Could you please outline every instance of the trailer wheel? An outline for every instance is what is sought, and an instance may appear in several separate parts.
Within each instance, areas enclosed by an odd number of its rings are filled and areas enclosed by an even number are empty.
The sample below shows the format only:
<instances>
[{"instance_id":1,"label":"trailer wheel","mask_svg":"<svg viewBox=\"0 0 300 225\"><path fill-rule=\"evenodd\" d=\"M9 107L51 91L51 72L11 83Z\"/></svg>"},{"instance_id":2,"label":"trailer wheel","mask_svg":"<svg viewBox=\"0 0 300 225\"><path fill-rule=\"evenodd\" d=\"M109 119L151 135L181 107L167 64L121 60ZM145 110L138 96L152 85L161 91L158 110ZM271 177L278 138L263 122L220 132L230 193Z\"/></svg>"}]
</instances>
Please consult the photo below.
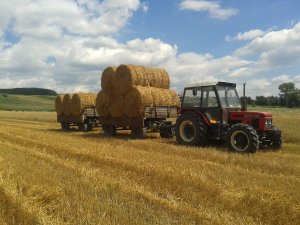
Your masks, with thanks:
<instances>
[{"instance_id":1,"label":"trailer wheel","mask_svg":"<svg viewBox=\"0 0 300 225\"><path fill-rule=\"evenodd\" d=\"M88 125L90 124L84 123L80 125L79 124L79 129L83 131L83 132L87 132L90 131L90 126Z\"/></svg>"},{"instance_id":2,"label":"trailer wheel","mask_svg":"<svg viewBox=\"0 0 300 225\"><path fill-rule=\"evenodd\" d=\"M102 128L103 130L105 135L110 137L112 136L116 136L116 126L108 125L103 125Z\"/></svg>"},{"instance_id":3,"label":"trailer wheel","mask_svg":"<svg viewBox=\"0 0 300 225\"><path fill-rule=\"evenodd\" d=\"M254 153L258 150L259 146L259 138L255 130L250 125L241 123L240 123L233 125L229 130L226 138L227 144L229 149L240 153Z\"/></svg>"},{"instance_id":4,"label":"trailer wheel","mask_svg":"<svg viewBox=\"0 0 300 225\"><path fill-rule=\"evenodd\" d=\"M163 138L172 138L176 135L175 134L174 128L161 128L160 131L160 137Z\"/></svg>"},{"instance_id":5,"label":"trailer wheel","mask_svg":"<svg viewBox=\"0 0 300 225\"><path fill-rule=\"evenodd\" d=\"M140 127L132 127L131 130L131 137L134 139L144 139L146 136L146 128Z\"/></svg>"},{"instance_id":6,"label":"trailer wheel","mask_svg":"<svg viewBox=\"0 0 300 225\"><path fill-rule=\"evenodd\" d=\"M61 122L61 126L62 130L69 130L70 128L70 124L66 122Z\"/></svg>"}]
</instances>

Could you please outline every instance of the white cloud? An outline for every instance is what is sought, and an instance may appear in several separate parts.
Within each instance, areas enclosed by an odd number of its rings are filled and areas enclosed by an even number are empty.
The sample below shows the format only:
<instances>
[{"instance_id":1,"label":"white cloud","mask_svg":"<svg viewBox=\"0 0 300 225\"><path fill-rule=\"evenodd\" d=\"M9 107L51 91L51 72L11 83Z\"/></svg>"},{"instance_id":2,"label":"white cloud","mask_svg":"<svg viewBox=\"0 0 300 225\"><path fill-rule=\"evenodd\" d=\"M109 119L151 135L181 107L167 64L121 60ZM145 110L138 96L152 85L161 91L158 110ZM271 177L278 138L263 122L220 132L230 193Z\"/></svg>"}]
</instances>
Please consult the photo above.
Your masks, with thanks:
<instances>
[{"instance_id":1,"label":"white cloud","mask_svg":"<svg viewBox=\"0 0 300 225\"><path fill-rule=\"evenodd\" d=\"M86 0L46 0L42 1L26 0L22 1L13 0L0 2L0 31L5 33L9 29L12 34L18 36L19 41L9 43L5 38L0 36L0 82L2 87L41 87L50 88L60 92L87 91L98 91L101 71L107 66L128 63L162 67L168 70L171 77L171 86L180 92L186 83L222 80L240 83L247 82L250 94L255 95L261 93L279 93L275 85L290 78L294 81L300 83L300 76L282 75L273 78L260 78L261 73L276 71L276 68L289 68L296 64L300 58L300 23L289 29L278 31L269 31L256 37L253 32L240 33L236 38L250 41L233 53L222 57L216 57L208 53L185 52L180 54L176 45L171 45L159 39L149 37L144 39L137 38L123 43L119 42L116 37L121 30L128 24L130 19L137 10L145 10L142 3L136 0L112 0L108 1Z\"/></svg>"},{"instance_id":2,"label":"white cloud","mask_svg":"<svg viewBox=\"0 0 300 225\"><path fill-rule=\"evenodd\" d=\"M205 11L209 12L211 18L224 20L227 19L232 16L236 15L238 12L238 10L233 8L222 8L219 2L216 2L204 0L183 0L179 5L180 9L184 10L188 10L201 12L205 12Z\"/></svg>"},{"instance_id":3,"label":"white cloud","mask_svg":"<svg viewBox=\"0 0 300 225\"><path fill-rule=\"evenodd\" d=\"M291 81L289 77L286 75L280 75L282 76L278 76L271 79L273 80L271 81L280 83L287 82Z\"/></svg>"},{"instance_id":4,"label":"white cloud","mask_svg":"<svg viewBox=\"0 0 300 225\"><path fill-rule=\"evenodd\" d=\"M237 34L238 35L231 37L232 36L227 36L226 35L225 40L229 42L232 41L247 41L255 39L255 38L263 36L266 32L269 32L267 31L263 31L258 29L255 29L242 33L241 32Z\"/></svg>"},{"instance_id":5,"label":"white cloud","mask_svg":"<svg viewBox=\"0 0 300 225\"><path fill-rule=\"evenodd\" d=\"M275 31L269 31L261 36L257 37L245 45L235 51L235 52L232 54L238 58L251 58L253 62L252 64L242 68L239 68L231 73L229 77L243 78L251 76L257 76L266 72L274 71L275 73L278 69L287 68L291 68L297 66L300 62L300 22L290 29L286 29Z\"/></svg>"},{"instance_id":6,"label":"white cloud","mask_svg":"<svg viewBox=\"0 0 300 225\"><path fill-rule=\"evenodd\" d=\"M145 2L141 4L141 7L144 13L148 13L149 8L148 3Z\"/></svg>"},{"instance_id":7,"label":"white cloud","mask_svg":"<svg viewBox=\"0 0 300 225\"><path fill-rule=\"evenodd\" d=\"M300 82L300 75L298 75L294 77L294 79L296 82Z\"/></svg>"}]
</instances>

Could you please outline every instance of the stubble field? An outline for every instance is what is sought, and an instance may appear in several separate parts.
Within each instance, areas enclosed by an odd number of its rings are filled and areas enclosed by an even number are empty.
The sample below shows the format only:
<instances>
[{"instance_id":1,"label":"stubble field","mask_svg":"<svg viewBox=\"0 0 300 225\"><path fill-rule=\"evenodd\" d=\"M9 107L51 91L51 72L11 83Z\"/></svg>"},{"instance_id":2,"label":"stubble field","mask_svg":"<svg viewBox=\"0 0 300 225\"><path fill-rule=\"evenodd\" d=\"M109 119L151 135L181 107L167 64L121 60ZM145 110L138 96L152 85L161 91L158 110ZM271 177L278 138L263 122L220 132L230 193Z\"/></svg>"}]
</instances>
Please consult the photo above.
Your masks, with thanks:
<instances>
[{"instance_id":1,"label":"stubble field","mask_svg":"<svg viewBox=\"0 0 300 225\"><path fill-rule=\"evenodd\" d=\"M300 224L300 110L277 109L273 111L275 124L283 130L284 146L281 151L260 151L252 155L244 155L231 153L221 146L213 146L205 148L197 148L176 145L175 139L168 140L162 139L156 134L149 134L147 140L129 140L129 133L123 132L116 138L106 138L99 128L89 133L85 133L77 131L63 132L55 121L55 113L15 112L0 112L0 224Z\"/></svg>"}]
</instances>

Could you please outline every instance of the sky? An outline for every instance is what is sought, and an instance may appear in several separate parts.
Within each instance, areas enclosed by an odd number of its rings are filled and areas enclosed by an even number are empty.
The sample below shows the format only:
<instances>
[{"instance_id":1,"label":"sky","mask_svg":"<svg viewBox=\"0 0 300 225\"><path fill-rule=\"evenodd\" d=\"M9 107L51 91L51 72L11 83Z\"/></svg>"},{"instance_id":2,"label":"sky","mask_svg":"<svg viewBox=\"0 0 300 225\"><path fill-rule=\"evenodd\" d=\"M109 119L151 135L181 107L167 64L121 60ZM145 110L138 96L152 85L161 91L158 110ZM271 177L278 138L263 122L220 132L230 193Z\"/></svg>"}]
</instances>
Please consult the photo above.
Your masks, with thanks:
<instances>
[{"instance_id":1,"label":"sky","mask_svg":"<svg viewBox=\"0 0 300 225\"><path fill-rule=\"evenodd\" d=\"M258 95L279 95L278 85L284 82L294 82L300 89L300 0L254 0L250 1L230 0L70 0L0 0L0 88L31 87L50 88L60 93L75 92L97 92L101 89L100 78L103 70L108 66L117 66L121 64L135 64L163 68L168 71L171 81L171 88L181 92L186 84L216 81L236 82L241 96L242 83L247 83L247 95L254 97Z\"/></svg>"}]
</instances>

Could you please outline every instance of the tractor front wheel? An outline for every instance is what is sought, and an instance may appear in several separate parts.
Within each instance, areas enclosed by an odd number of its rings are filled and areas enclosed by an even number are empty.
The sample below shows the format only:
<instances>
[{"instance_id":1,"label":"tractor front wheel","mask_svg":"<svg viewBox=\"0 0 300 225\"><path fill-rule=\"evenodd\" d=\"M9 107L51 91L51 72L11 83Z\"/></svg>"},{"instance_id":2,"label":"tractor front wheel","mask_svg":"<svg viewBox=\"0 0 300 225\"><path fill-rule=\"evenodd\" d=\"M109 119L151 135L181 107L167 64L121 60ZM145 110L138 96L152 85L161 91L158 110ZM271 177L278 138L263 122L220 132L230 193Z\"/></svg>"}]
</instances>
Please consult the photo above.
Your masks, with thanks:
<instances>
[{"instance_id":1,"label":"tractor front wheel","mask_svg":"<svg viewBox=\"0 0 300 225\"><path fill-rule=\"evenodd\" d=\"M207 129L203 121L200 116L196 115L197 114L185 113L187 114L183 114L177 119L175 127L175 133L177 141L181 144L183 144L193 146L205 146L207 143Z\"/></svg>"},{"instance_id":2,"label":"tractor front wheel","mask_svg":"<svg viewBox=\"0 0 300 225\"><path fill-rule=\"evenodd\" d=\"M250 125L241 123L240 123L233 125L229 130L227 136L227 144L229 149L240 153L254 153L258 150L259 146L259 138L255 130Z\"/></svg>"},{"instance_id":3,"label":"tractor front wheel","mask_svg":"<svg viewBox=\"0 0 300 225\"><path fill-rule=\"evenodd\" d=\"M282 137L281 132L276 126L272 126L272 129L269 135L270 141L271 141L268 147L272 149L277 150L281 148L282 146Z\"/></svg>"}]
</instances>

